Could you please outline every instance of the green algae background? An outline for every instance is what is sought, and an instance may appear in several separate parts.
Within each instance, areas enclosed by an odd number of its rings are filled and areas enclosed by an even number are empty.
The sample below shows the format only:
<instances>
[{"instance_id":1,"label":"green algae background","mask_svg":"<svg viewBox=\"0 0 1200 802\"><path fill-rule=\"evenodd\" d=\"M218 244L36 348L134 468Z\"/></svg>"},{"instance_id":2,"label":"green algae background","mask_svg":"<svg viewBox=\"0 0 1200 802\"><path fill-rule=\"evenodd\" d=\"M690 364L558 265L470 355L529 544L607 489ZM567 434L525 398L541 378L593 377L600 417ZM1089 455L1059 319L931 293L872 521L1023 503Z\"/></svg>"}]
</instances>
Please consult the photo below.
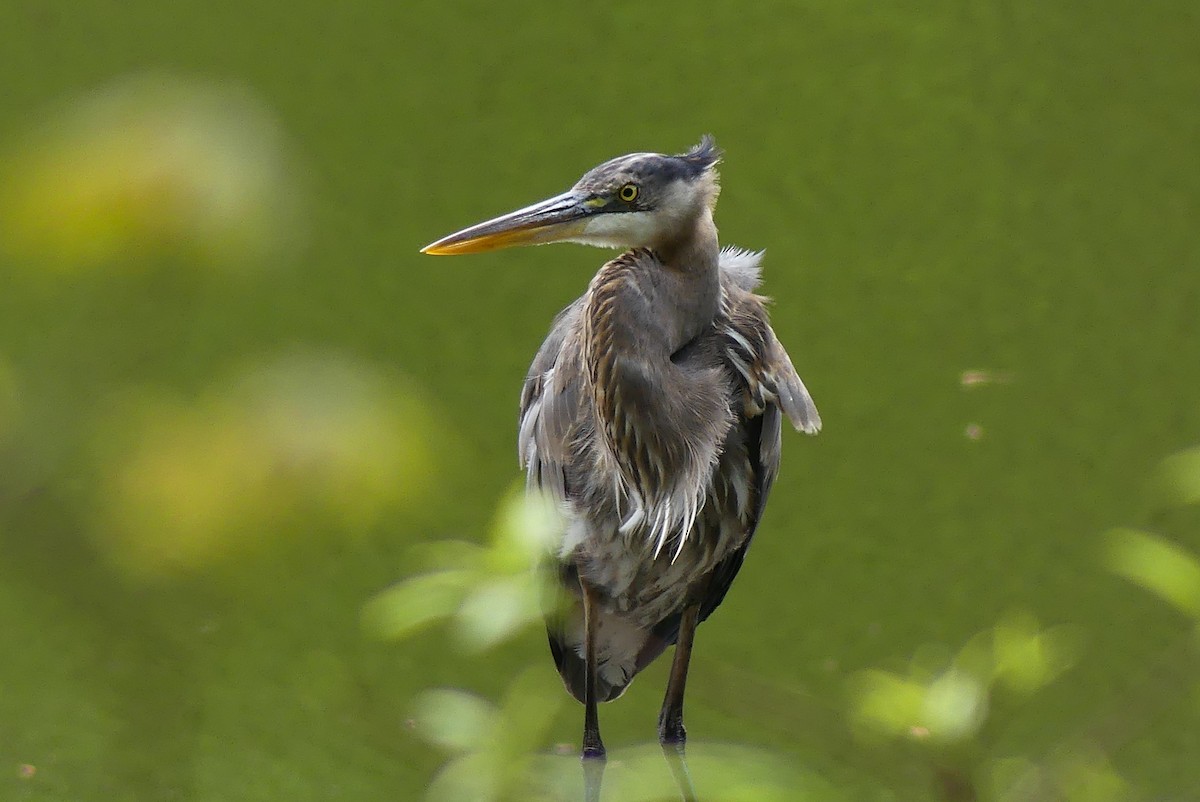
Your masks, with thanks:
<instances>
[{"instance_id":1,"label":"green algae background","mask_svg":"<svg viewBox=\"0 0 1200 802\"><path fill-rule=\"evenodd\" d=\"M1193 3L678 3L128 2L8 0L0 9L0 120L9 186L88 97L128 82L229 93L241 145L268 148L279 169L252 210L268 222L229 234L216 251L198 247L175 229L90 221L61 231L54 202L42 220L60 249L0 244L0 798L16 800L394 800L418 798L445 757L413 733L414 697L428 686L462 687L496 699L529 664L556 693L559 680L535 628L497 650L465 655L436 627L406 641L378 641L360 627L362 605L393 582L420 570L413 546L446 538L482 540L500 499L516 479L515 416L520 380L554 313L580 293L605 254L566 245L448 260L420 256L418 248L449 231L563 190L594 163L631 150L681 151L709 132L726 151L717 219L723 242L763 250L775 328L816 398L826 426L817 439L786 433L783 470L754 548L724 606L699 631L689 691L688 729L696 742L734 742L770 750L859 799L955 798L931 781L920 745L890 748L851 733L849 678L874 666L900 672L914 654L949 653L1016 610L1079 633L1077 665L1029 699L996 699L982 750L1036 758L1082 741L1097 750L1133 799L1200 799L1200 708L1193 622L1105 567L1102 533L1116 526L1148 527L1200 552L1200 515L1158 504L1155 478L1161 459L1200 441L1200 14ZM320 385L313 421L349 409L345 452L319 440L316 461L341 467L332 480L282 459L250 472L256 419L238 417L276 397L249 378L283 364L282 387ZM667 665L656 665L600 715L610 748L651 742ZM564 702L539 750L577 742L582 710ZM109 252L88 250L109 224L122 232ZM186 522L222 510L212 539ZM118 199L134 211L161 208L154 196ZM177 489L222 485L215 497Z\"/></svg>"}]
</instances>

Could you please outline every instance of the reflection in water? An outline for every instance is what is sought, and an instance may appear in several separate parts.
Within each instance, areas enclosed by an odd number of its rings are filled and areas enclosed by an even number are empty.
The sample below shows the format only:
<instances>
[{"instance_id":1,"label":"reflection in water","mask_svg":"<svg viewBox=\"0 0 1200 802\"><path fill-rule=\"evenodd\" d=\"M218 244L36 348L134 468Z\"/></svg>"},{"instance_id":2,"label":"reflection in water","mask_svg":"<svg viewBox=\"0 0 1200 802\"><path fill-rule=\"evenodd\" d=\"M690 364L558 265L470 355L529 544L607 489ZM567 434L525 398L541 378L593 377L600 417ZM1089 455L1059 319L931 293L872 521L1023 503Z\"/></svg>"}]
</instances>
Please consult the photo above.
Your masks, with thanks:
<instances>
[{"instance_id":1,"label":"reflection in water","mask_svg":"<svg viewBox=\"0 0 1200 802\"><path fill-rule=\"evenodd\" d=\"M698 802L684 748L682 744L661 744L662 752L676 786L680 802ZM583 780L583 802L602 802L603 779L607 761L606 757L596 758L582 757L581 761Z\"/></svg>"},{"instance_id":2,"label":"reflection in water","mask_svg":"<svg viewBox=\"0 0 1200 802\"><path fill-rule=\"evenodd\" d=\"M798 768L793 759L766 750L745 745L694 742L689 744L686 756L653 743L610 750L603 774L603 793L596 797L604 802L744 802L800 802L804 800L831 802L854 799L853 795L836 788L812 772ZM522 799L547 800L567 800L590 799L586 767L581 782L580 759L577 755L545 756L539 762L537 782Z\"/></svg>"},{"instance_id":3,"label":"reflection in water","mask_svg":"<svg viewBox=\"0 0 1200 802\"><path fill-rule=\"evenodd\" d=\"M693 784L684 749L682 745L662 744L662 750L673 777L679 789L680 797L684 802L697 802L697 797Z\"/></svg>"},{"instance_id":4,"label":"reflection in water","mask_svg":"<svg viewBox=\"0 0 1200 802\"><path fill-rule=\"evenodd\" d=\"M581 757L581 765L583 776L583 796L584 802L600 802L602 794L604 773L607 763L606 757L585 757Z\"/></svg>"}]
</instances>

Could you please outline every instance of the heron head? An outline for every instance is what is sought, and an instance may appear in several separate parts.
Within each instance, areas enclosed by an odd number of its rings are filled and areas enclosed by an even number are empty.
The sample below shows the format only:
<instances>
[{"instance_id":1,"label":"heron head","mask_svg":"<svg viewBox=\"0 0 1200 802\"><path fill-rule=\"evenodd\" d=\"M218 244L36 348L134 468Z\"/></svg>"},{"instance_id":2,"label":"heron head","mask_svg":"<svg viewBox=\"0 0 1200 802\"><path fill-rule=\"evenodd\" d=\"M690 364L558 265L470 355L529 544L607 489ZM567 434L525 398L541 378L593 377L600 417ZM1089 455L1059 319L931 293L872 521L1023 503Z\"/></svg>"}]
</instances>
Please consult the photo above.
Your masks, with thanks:
<instances>
[{"instance_id":1,"label":"heron head","mask_svg":"<svg viewBox=\"0 0 1200 802\"><path fill-rule=\"evenodd\" d=\"M612 248L654 247L687 233L689 224L713 209L719 190L716 168L721 153L710 136L703 137L700 143L685 153L673 156L653 153L635 153L612 159L588 171L569 191L543 201L446 236L422 249L424 253L443 255L479 252L520 245L569 242Z\"/></svg>"}]
</instances>

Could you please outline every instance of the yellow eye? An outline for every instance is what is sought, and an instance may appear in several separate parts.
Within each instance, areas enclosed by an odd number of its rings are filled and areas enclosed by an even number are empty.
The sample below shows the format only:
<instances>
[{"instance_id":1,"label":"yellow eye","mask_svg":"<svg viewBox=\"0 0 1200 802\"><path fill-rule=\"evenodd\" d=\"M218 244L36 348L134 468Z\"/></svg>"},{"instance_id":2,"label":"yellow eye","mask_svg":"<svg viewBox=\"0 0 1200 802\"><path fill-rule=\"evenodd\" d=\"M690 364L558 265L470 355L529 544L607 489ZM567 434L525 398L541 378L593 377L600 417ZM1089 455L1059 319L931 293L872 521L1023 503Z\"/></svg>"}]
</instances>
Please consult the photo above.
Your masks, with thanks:
<instances>
[{"instance_id":1,"label":"yellow eye","mask_svg":"<svg viewBox=\"0 0 1200 802\"><path fill-rule=\"evenodd\" d=\"M618 196L621 201L628 203L632 202L637 199L639 192L638 186L632 183L627 183L620 188L618 192Z\"/></svg>"}]
</instances>

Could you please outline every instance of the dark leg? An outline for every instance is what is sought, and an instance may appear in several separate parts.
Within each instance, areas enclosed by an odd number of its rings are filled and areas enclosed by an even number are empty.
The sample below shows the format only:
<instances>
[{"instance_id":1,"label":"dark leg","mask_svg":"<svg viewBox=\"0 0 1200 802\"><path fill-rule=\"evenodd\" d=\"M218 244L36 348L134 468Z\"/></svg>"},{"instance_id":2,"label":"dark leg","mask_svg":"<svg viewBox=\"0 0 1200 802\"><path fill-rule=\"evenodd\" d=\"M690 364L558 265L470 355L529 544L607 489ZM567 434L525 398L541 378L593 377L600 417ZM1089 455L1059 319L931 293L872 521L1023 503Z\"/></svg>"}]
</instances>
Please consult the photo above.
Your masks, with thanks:
<instances>
[{"instance_id":1,"label":"dark leg","mask_svg":"<svg viewBox=\"0 0 1200 802\"><path fill-rule=\"evenodd\" d=\"M585 625L585 715L582 754L582 763L584 778L585 802L600 802L601 789L606 760L606 753L599 731L596 690L596 658L597 610L594 590L580 577Z\"/></svg>"},{"instance_id":2,"label":"dark leg","mask_svg":"<svg viewBox=\"0 0 1200 802\"><path fill-rule=\"evenodd\" d=\"M606 756L605 748L602 742L599 729L596 692L596 657L597 615L595 591L580 577L585 625L585 658L586 666L584 703L585 711L582 756L585 760L591 759L604 760Z\"/></svg>"},{"instance_id":3,"label":"dark leg","mask_svg":"<svg viewBox=\"0 0 1200 802\"><path fill-rule=\"evenodd\" d=\"M686 733L683 722L683 705L687 674L699 612L698 604L690 604L682 613L679 631L667 688L659 719L659 739L662 746L672 745L682 752L686 739Z\"/></svg>"},{"instance_id":4,"label":"dark leg","mask_svg":"<svg viewBox=\"0 0 1200 802\"><path fill-rule=\"evenodd\" d=\"M691 780L684 752L686 733L683 722L683 702L688 668L698 617L698 606L694 604L684 609L681 617L680 628L664 701L659 720L659 738L669 767L684 802L695 802L696 796Z\"/></svg>"}]
</instances>

